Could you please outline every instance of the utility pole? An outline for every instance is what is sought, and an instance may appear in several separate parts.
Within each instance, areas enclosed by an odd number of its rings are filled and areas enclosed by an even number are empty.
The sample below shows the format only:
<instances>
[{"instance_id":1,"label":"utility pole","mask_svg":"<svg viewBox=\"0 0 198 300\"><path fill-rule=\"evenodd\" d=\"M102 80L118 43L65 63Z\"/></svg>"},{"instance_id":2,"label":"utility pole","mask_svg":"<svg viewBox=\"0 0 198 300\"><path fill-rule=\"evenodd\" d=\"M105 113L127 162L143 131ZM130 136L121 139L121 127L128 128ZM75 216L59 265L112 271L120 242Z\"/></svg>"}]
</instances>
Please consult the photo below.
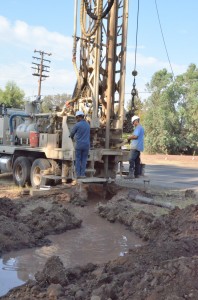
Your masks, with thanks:
<instances>
[{"instance_id":1,"label":"utility pole","mask_svg":"<svg viewBox=\"0 0 198 300\"><path fill-rule=\"evenodd\" d=\"M38 61L36 62L32 62L33 65L35 65L31 68L35 70L33 74L31 75L36 76L40 77L39 78L38 83L38 98L40 98L41 94L41 82L46 79L46 78L50 76L45 74L50 72L49 71L50 66L46 64L50 64L51 61L43 58L46 55L50 56L52 55L51 53L47 53L43 51L40 51L34 50L34 53L39 53L40 55L40 57L37 57L33 56L32 58Z\"/></svg>"}]
</instances>

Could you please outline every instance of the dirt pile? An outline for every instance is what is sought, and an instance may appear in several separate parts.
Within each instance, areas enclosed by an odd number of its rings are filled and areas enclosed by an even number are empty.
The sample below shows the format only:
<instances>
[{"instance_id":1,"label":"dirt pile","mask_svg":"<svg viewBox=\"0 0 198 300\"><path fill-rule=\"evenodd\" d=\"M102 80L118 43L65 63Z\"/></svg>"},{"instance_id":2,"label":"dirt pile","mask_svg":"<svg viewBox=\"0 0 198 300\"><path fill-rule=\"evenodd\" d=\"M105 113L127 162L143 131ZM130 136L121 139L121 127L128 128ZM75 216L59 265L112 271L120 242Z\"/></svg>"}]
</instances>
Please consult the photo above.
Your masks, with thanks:
<instances>
[{"instance_id":1,"label":"dirt pile","mask_svg":"<svg viewBox=\"0 0 198 300\"><path fill-rule=\"evenodd\" d=\"M45 244L49 244L49 241L44 237L50 234L54 234L63 232L67 230L79 227L81 224L81 220L79 220L64 206L52 198L45 199L32 197L31 199L17 201L13 201L8 198L0 198L0 254L13 250L44 245Z\"/></svg>"},{"instance_id":2,"label":"dirt pile","mask_svg":"<svg viewBox=\"0 0 198 300\"><path fill-rule=\"evenodd\" d=\"M120 193L114 197L106 204L98 204L97 210L100 216L106 219L111 222L119 222L127 226L131 230L135 231L142 238L147 241L153 241L157 240L164 241L171 239L194 238L198 237L198 205L190 205L183 209L176 207L172 210L164 209L164 214L157 216L160 209L155 206L151 205L144 205L135 203L129 199L128 194L129 196L130 192L126 191Z\"/></svg>"},{"instance_id":3,"label":"dirt pile","mask_svg":"<svg viewBox=\"0 0 198 300\"><path fill-rule=\"evenodd\" d=\"M191 205L183 209L176 208L168 213L158 216L145 211L144 204L141 211L133 202L129 201L124 193L120 193L106 204L102 204L98 205L98 211L101 216L106 218L112 222L120 222L126 225L129 229L134 230L147 241L145 245L130 250L128 254L106 264L98 266L94 264L89 264L83 267L77 267L70 269L65 269L59 258L55 256L50 258L47 262L42 272L38 272L35 276L35 281L30 281L22 287L12 290L5 296L0 299L25 299L90 300L115 300L119 299L126 300L167 300L198 299L198 286L197 282L198 270L198 205ZM156 208L152 208L155 212Z\"/></svg>"}]
</instances>

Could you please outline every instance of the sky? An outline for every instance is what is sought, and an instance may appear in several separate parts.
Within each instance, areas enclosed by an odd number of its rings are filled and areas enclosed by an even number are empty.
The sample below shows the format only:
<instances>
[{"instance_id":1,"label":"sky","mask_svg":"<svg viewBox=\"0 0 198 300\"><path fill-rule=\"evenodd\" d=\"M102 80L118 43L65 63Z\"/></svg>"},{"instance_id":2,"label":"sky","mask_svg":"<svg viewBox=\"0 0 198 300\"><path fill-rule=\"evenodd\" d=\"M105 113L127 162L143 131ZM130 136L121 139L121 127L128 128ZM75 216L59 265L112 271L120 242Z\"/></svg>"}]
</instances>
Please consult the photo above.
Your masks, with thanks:
<instances>
[{"instance_id":1,"label":"sky","mask_svg":"<svg viewBox=\"0 0 198 300\"><path fill-rule=\"evenodd\" d=\"M72 94L75 85L76 79L72 64L72 55L74 12L74 0L0 0L0 89L4 89L7 81L14 81L25 93L26 97L34 98L37 94L38 88L38 78L32 75L32 56L36 56L34 50L40 50L53 54L45 59L51 59L49 76L42 84L42 96L49 95L53 95L65 93ZM136 79L136 85L141 99L145 99L148 95L145 91L145 84L149 82L156 71L165 68L170 72L172 67L175 76L186 71L189 64L194 63L198 66L198 41L197 37L198 19L197 15L198 7L198 0L139 0L139 18L138 27L136 69L138 72ZM135 60L135 50L137 14L138 0L129 0L129 11L127 57L126 84L125 95L126 100L131 98L130 94L132 89L133 79L131 74L134 68ZM158 19L156 4L157 6L164 38L166 44L165 48ZM78 35L80 35L79 20L78 21ZM171 68L166 52L166 48L171 64Z\"/></svg>"}]
</instances>

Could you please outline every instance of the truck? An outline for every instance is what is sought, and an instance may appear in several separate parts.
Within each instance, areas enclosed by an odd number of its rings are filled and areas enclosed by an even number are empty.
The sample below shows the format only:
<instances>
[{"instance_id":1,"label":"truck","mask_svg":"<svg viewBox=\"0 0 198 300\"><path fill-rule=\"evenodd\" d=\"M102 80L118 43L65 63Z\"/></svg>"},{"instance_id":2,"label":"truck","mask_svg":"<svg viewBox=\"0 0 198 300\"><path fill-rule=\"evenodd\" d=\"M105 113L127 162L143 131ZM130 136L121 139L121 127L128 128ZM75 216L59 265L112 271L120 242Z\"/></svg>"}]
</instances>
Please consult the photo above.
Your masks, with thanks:
<instances>
[{"instance_id":1,"label":"truck","mask_svg":"<svg viewBox=\"0 0 198 300\"><path fill-rule=\"evenodd\" d=\"M50 185L67 182L75 178L75 144L70 137L70 132L75 123L75 112L79 110L84 112L91 129L90 148L86 170L87 182L98 182L116 178L119 165L128 160L128 151L123 150L121 145L123 141L124 103L126 67L127 34L128 16L128 0L111 0L107 1L99 0L81 0L80 4L74 0L74 26L72 60L77 79L71 99L63 106L61 110L54 107L50 113L43 113L40 108L41 101L39 96L35 101L26 101L24 110L17 110L13 108L8 108L4 105L0 105L0 172L12 172L15 184L22 187L29 185L37 189L42 185Z\"/></svg>"}]
</instances>

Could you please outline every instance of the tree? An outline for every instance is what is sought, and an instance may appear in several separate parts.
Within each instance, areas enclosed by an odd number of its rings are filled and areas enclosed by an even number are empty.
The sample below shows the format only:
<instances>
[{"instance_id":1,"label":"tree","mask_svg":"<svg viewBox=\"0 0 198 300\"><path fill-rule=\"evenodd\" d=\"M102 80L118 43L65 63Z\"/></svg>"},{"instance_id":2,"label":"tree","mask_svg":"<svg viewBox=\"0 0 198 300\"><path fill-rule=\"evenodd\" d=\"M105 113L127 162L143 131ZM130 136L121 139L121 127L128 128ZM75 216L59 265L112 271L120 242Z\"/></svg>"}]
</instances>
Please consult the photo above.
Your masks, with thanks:
<instances>
[{"instance_id":1,"label":"tree","mask_svg":"<svg viewBox=\"0 0 198 300\"><path fill-rule=\"evenodd\" d=\"M20 108L24 103L24 99L25 93L12 81L10 81L6 84L5 89L6 90L0 90L0 102L1 104L5 104L7 106L18 108Z\"/></svg>"},{"instance_id":2,"label":"tree","mask_svg":"<svg viewBox=\"0 0 198 300\"><path fill-rule=\"evenodd\" d=\"M159 71L154 74L149 85L147 83L147 88L152 94L147 100L144 106L144 126L146 131L145 144L146 151L153 153L166 153L173 154L182 153L191 154L198 151L198 74L198 70L195 64L191 64L185 73L180 75L175 78L174 83L172 80L172 75L165 69Z\"/></svg>"},{"instance_id":3,"label":"tree","mask_svg":"<svg viewBox=\"0 0 198 300\"><path fill-rule=\"evenodd\" d=\"M3 103L1 101L2 97L3 91L4 90L0 89L0 103Z\"/></svg>"},{"instance_id":4,"label":"tree","mask_svg":"<svg viewBox=\"0 0 198 300\"><path fill-rule=\"evenodd\" d=\"M42 101L42 111L44 112L48 112L52 110L55 106L61 109L64 105L67 100L71 100L71 95L65 94L58 94L53 96L51 95L45 96Z\"/></svg>"},{"instance_id":5,"label":"tree","mask_svg":"<svg viewBox=\"0 0 198 300\"><path fill-rule=\"evenodd\" d=\"M151 83L147 85L148 90L152 93L146 102L144 106L144 120L143 124L145 128L146 133L145 140L145 149L150 153L174 153L178 151L179 143L179 122L176 110L176 106L178 97L178 94L176 89L172 82L172 75L166 71L166 68L155 73L151 79Z\"/></svg>"},{"instance_id":6,"label":"tree","mask_svg":"<svg viewBox=\"0 0 198 300\"><path fill-rule=\"evenodd\" d=\"M197 123L198 117L198 70L195 64L191 64L188 68L186 73L182 74L183 75L178 76L177 81L181 91L180 96L180 100L178 104L178 112L181 124L181 138L183 142L183 152L191 154L198 151L198 121Z\"/></svg>"}]
</instances>

